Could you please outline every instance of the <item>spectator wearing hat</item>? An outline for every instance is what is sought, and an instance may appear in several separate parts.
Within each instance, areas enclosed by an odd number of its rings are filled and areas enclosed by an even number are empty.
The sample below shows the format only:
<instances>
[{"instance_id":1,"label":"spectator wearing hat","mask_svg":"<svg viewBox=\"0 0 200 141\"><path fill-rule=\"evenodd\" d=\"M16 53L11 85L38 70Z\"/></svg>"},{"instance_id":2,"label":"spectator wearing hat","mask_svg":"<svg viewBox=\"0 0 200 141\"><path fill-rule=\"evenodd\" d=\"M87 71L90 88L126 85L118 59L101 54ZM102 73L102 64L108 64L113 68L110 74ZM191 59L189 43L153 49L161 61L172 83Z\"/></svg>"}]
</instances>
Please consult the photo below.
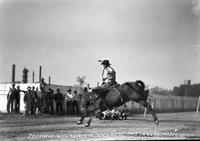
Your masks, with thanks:
<instances>
[{"instance_id":1,"label":"spectator wearing hat","mask_svg":"<svg viewBox=\"0 0 200 141\"><path fill-rule=\"evenodd\" d=\"M32 99L32 93L31 88L29 85L27 88L27 92L26 90L24 98L25 108L25 115L29 115L31 111L32 107L31 109L32 103L31 105Z\"/></svg>"},{"instance_id":2,"label":"spectator wearing hat","mask_svg":"<svg viewBox=\"0 0 200 141\"><path fill-rule=\"evenodd\" d=\"M56 113L58 114L63 113L63 104L64 98L60 91L60 89L57 89L57 93L55 93L54 98L56 105Z\"/></svg>"},{"instance_id":3,"label":"spectator wearing hat","mask_svg":"<svg viewBox=\"0 0 200 141\"><path fill-rule=\"evenodd\" d=\"M40 89L42 93L43 93L47 84L46 83L44 80L44 78L41 78L40 85Z\"/></svg>"},{"instance_id":4,"label":"spectator wearing hat","mask_svg":"<svg viewBox=\"0 0 200 141\"><path fill-rule=\"evenodd\" d=\"M35 93L36 91L36 106L35 104L36 108L35 106L36 110L35 108L37 114L38 114L42 112L42 101L43 103L42 98L41 91L40 93L37 86Z\"/></svg>"},{"instance_id":5,"label":"spectator wearing hat","mask_svg":"<svg viewBox=\"0 0 200 141\"><path fill-rule=\"evenodd\" d=\"M53 116L54 112L53 102L54 98L54 93L53 89L49 88L47 93L46 96L47 108L47 112L48 114L52 114Z\"/></svg>"},{"instance_id":6,"label":"spectator wearing hat","mask_svg":"<svg viewBox=\"0 0 200 141\"><path fill-rule=\"evenodd\" d=\"M18 113L20 112L20 95L21 89L20 91L20 87L18 84L16 91L15 104L15 112Z\"/></svg>"},{"instance_id":7,"label":"spectator wearing hat","mask_svg":"<svg viewBox=\"0 0 200 141\"><path fill-rule=\"evenodd\" d=\"M31 107L31 114L35 114L36 112L36 102L38 97L37 96L37 92L36 94L35 88L36 87L32 86L32 90L30 91L32 91L31 96L32 96Z\"/></svg>"},{"instance_id":8,"label":"spectator wearing hat","mask_svg":"<svg viewBox=\"0 0 200 141\"><path fill-rule=\"evenodd\" d=\"M45 81L44 82L44 78L41 78L40 83L40 89L42 97L42 104L44 107L42 108L45 108L46 103L45 99L46 101L46 95L45 97L46 94L45 89L47 85Z\"/></svg>"},{"instance_id":9,"label":"spectator wearing hat","mask_svg":"<svg viewBox=\"0 0 200 141\"><path fill-rule=\"evenodd\" d=\"M12 89L11 87L7 95L7 111L9 114L11 110L11 112L15 111L13 110L17 108L13 106L16 106L14 105L14 101L16 98L16 90L14 82L12 85Z\"/></svg>"}]
</instances>

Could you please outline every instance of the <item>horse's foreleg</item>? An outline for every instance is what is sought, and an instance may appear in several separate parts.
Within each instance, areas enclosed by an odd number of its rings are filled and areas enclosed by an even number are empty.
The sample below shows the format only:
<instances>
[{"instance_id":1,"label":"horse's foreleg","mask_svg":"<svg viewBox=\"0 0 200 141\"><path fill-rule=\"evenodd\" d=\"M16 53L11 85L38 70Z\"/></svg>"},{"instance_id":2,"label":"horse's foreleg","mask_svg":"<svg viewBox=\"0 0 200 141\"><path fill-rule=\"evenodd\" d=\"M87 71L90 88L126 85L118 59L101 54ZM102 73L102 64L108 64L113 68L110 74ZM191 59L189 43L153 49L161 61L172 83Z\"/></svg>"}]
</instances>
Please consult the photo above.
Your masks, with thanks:
<instances>
[{"instance_id":1,"label":"horse's foreleg","mask_svg":"<svg viewBox=\"0 0 200 141\"><path fill-rule=\"evenodd\" d=\"M90 115L90 117L87 122L85 126L85 127L89 127L92 120L95 116L101 112L101 110L98 110L98 109Z\"/></svg>"},{"instance_id":2,"label":"horse's foreleg","mask_svg":"<svg viewBox=\"0 0 200 141\"><path fill-rule=\"evenodd\" d=\"M85 126L86 127L90 126L90 124L92 120L95 116L101 112L100 107L100 105L101 99L97 99L95 103L89 106L87 110L90 111L91 114L90 117Z\"/></svg>"},{"instance_id":3,"label":"horse's foreleg","mask_svg":"<svg viewBox=\"0 0 200 141\"><path fill-rule=\"evenodd\" d=\"M83 121L85 117L83 114L78 122L77 120L77 123L78 125L83 123Z\"/></svg>"},{"instance_id":4,"label":"horse's foreleg","mask_svg":"<svg viewBox=\"0 0 200 141\"><path fill-rule=\"evenodd\" d=\"M155 123L157 126L159 123L159 121L155 112L152 108L150 104L146 101L139 101L139 103L145 107L146 109L147 107L147 110L151 113Z\"/></svg>"},{"instance_id":5,"label":"horse's foreleg","mask_svg":"<svg viewBox=\"0 0 200 141\"><path fill-rule=\"evenodd\" d=\"M78 125L83 123L85 116L86 118L87 112L85 105L81 107L80 110L82 114L80 120L78 121L77 122Z\"/></svg>"}]
</instances>

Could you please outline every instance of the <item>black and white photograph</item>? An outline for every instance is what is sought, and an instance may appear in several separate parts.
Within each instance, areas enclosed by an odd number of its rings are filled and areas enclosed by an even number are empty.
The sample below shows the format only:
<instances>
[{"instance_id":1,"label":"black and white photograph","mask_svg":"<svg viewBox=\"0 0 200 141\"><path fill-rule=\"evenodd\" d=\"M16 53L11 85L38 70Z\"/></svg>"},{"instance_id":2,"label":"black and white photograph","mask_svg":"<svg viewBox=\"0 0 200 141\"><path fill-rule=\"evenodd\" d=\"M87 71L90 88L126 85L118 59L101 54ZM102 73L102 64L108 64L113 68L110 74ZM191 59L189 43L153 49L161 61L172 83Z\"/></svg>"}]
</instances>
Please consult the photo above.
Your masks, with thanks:
<instances>
[{"instance_id":1,"label":"black and white photograph","mask_svg":"<svg viewBox=\"0 0 200 141\"><path fill-rule=\"evenodd\" d=\"M0 141L34 141L38 140L47 141L82 141L117 140L200 140L200 0L0 0Z\"/></svg>"}]
</instances>

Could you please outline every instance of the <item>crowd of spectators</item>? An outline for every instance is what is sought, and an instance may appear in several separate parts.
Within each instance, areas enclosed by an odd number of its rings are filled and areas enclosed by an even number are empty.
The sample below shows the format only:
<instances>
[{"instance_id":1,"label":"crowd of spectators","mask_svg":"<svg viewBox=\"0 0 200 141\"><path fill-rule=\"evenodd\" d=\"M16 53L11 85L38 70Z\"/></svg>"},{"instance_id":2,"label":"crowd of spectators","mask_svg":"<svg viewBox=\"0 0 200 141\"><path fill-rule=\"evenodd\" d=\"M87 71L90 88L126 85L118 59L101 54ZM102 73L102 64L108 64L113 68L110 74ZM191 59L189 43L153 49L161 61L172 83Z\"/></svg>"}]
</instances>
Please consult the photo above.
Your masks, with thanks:
<instances>
[{"instance_id":1,"label":"crowd of spectators","mask_svg":"<svg viewBox=\"0 0 200 141\"><path fill-rule=\"evenodd\" d=\"M25 107L24 115L33 115L42 113L54 115L57 114L57 115L70 114L78 114L79 112L79 102L78 104L79 99L79 95L76 89L72 93L72 89L68 89L66 93L61 93L60 89L58 88L57 87L56 92L51 88L45 89L46 85L45 84L43 79L42 79L41 83L44 83L44 84L40 84L40 91L38 91L38 87L36 88L33 86L28 86L26 91L20 90L20 86L18 85L15 89L15 84L13 83L7 95L7 112L10 113L10 112L15 113L20 113L20 92L23 92L24 94L23 102Z\"/></svg>"}]
</instances>

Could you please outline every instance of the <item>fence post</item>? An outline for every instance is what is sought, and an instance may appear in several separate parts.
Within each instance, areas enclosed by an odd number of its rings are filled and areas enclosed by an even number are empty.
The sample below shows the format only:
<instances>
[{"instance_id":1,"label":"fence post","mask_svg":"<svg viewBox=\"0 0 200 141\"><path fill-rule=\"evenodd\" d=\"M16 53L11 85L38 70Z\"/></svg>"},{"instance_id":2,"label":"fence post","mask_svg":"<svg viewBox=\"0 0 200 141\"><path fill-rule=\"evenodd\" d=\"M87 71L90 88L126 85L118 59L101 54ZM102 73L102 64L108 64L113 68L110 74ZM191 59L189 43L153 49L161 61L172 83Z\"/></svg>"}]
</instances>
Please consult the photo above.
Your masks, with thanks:
<instances>
[{"instance_id":1,"label":"fence post","mask_svg":"<svg viewBox=\"0 0 200 141\"><path fill-rule=\"evenodd\" d=\"M196 112L196 120L198 120L198 115L200 103L200 97L199 95L198 102Z\"/></svg>"}]
</instances>

